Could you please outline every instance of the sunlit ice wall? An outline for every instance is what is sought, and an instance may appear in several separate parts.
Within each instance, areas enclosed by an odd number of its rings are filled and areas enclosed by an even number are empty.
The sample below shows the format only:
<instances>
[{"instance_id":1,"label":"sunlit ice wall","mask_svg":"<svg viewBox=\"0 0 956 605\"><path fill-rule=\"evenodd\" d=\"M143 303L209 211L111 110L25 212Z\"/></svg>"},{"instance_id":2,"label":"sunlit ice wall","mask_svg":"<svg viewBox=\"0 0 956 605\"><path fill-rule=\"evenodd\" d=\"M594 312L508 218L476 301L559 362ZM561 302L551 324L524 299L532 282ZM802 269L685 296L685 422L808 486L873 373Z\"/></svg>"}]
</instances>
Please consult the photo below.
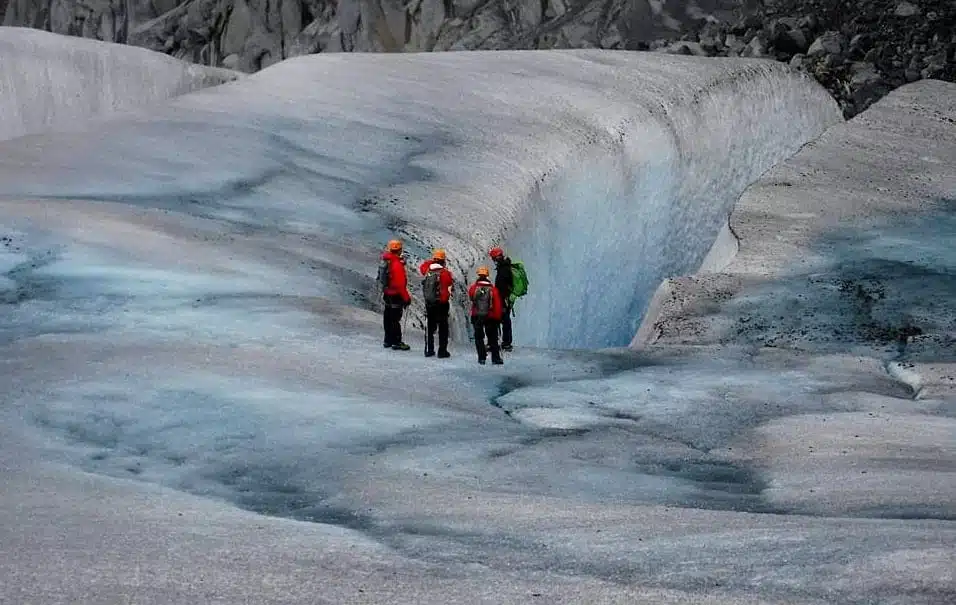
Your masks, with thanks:
<instances>
[{"instance_id":1,"label":"sunlit ice wall","mask_svg":"<svg viewBox=\"0 0 956 605\"><path fill-rule=\"evenodd\" d=\"M770 167L788 157L840 119L835 104L821 98L819 103L807 103L805 84L792 77L784 78L756 67L739 77L726 80L687 99L656 106L649 104L644 119L620 125L620 137L610 145L586 147L554 177L543 182L530 197L512 231L503 238L510 255L526 264L531 284L528 295L517 303L514 320L517 342L535 346L565 348L593 348L628 345L637 330L652 294L664 278L697 271L744 189Z\"/></svg>"}]
</instances>

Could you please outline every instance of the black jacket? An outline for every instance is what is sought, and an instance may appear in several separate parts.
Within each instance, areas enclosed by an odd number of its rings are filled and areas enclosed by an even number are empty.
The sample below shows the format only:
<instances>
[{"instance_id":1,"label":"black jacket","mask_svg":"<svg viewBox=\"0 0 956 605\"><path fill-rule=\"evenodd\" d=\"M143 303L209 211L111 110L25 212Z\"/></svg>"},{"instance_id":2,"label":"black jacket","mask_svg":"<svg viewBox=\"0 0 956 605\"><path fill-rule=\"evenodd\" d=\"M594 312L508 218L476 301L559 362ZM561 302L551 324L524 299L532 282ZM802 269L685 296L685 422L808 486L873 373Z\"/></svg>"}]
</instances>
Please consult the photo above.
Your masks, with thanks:
<instances>
[{"instance_id":1,"label":"black jacket","mask_svg":"<svg viewBox=\"0 0 956 605\"><path fill-rule=\"evenodd\" d=\"M501 260L496 262L496 267L495 286L498 290L505 304L507 304L508 299L512 291L513 285L513 276L510 257L506 257Z\"/></svg>"}]
</instances>

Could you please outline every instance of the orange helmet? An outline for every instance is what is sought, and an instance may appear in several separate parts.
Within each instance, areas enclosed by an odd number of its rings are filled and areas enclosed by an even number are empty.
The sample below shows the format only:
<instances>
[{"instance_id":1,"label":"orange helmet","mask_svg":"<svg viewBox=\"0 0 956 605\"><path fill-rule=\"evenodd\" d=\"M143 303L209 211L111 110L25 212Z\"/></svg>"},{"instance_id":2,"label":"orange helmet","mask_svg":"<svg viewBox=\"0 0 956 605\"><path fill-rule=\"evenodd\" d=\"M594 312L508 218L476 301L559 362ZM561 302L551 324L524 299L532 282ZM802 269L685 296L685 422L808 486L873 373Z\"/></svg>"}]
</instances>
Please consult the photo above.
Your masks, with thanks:
<instances>
[{"instance_id":1,"label":"orange helmet","mask_svg":"<svg viewBox=\"0 0 956 605\"><path fill-rule=\"evenodd\" d=\"M401 241L396 239L392 239L388 243L387 249L392 252L397 252L401 251L403 246Z\"/></svg>"},{"instance_id":2,"label":"orange helmet","mask_svg":"<svg viewBox=\"0 0 956 605\"><path fill-rule=\"evenodd\" d=\"M489 268L485 266L484 266L477 268L477 275L481 277L488 277L490 274Z\"/></svg>"},{"instance_id":3,"label":"orange helmet","mask_svg":"<svg viewBox=\"0 0 956 605\"><path fill-rule=\"evenodd\" d=\"M493 247L489 252L489 256L493 259L497 259L504 256L504 250L500 247Z\"/></svg>"},{"instance_id":4,"label":"orange helmet","mask_svg":"<svg viewBox=\"0 0 956 605\"><path fill-rule=\"evenodd\" d=\"M433 252L433 258L436 260L445 260L446 258L446 253L444 249L435 249Z\"/></svg>"}]
</instances>

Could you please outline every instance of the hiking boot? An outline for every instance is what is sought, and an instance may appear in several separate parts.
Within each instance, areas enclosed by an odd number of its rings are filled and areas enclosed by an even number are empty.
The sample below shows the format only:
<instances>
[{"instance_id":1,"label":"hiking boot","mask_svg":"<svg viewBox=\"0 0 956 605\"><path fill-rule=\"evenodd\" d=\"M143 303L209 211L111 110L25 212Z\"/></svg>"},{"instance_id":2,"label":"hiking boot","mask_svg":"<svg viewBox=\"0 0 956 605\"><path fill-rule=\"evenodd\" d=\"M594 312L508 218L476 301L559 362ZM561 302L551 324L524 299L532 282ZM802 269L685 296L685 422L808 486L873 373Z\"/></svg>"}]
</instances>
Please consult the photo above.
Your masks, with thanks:
<instances>
[{"instance_id":1,"label":"hiking boot","mask_svg":"<svg viewBox=\"0 0 956 605\"><path fill-rule=\"evenodd\" d=\"M431 357L435 356L435 352L433 351L427 351L427 349L424 353L424 356L427 357Z\"/></svg>"},{"instance_id":2,"label":"hiking boot","mask_svg":"<svg viewBox=\"0 0 956 605\"><path fill-rule=\"evenodd\" d=\"M447 351L439 351L437 356L439 357L437 358L448 358L452 355Z\"/></svg>"},{"instance_id":3,"label":"hiking boot","mask_svg":"<svg viewBox=\"0 0 956 605\"><path fill-rule=\"evenodd\" d=\"M492 359L492 363L495 365L503 365L503 361L499 356L498 358L494 358Z\"/></svg>"},{"instance_id":4,"label":"hiking boot","mask_svg":"<svg viewBox=\"0 0 956 605\"><path fill-rule=\"evenodd\" d=\"M407 351L411 348L408 344L404 343L400 343L392 346L392 349L395 350Z\"/></svg>"},{"instance_id":5,"label":"hiking boot","mask_svg":"<svg viewBox=\"0 0 956 605\"><path fill-rule=\"evenodd\" d=\"M392 346L392 344L388 342L383 342L383 348L391 348Z\"/></svg>"},{"instance_id":6,"label":"hiking boot","mask_svg":"<svg viewBox=\"0 0 956 605\"><path fill-rule=\"evenodd\" d=\"M478 359L478 363L482 365L484 365L486 364L486 360L484 359Z\"/></svg>"},{"instance_id":7,"label":"hiking boot","mask_svg":"<svg viewBox=\"0 0 956 605\"><path fill-rule=\"evenodd\" d=\"M506 344L508 345L502 345L501 348L504 351L510 352L513 351L513 346L510 344Z\"/></svg>"}]
</instances>

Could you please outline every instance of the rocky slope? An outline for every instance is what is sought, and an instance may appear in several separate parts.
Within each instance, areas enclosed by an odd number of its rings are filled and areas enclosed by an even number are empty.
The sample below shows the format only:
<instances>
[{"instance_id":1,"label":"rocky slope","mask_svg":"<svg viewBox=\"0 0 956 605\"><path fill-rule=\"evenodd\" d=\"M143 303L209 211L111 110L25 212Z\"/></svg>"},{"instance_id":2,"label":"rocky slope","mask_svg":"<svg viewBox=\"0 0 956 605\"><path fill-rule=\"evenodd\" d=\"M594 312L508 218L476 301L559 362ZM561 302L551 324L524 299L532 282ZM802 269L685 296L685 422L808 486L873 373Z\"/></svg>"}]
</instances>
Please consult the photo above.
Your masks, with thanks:
<instances>
[{"instance_id":1,"label":"rocky slope","mask_svg":"<svg viewBox=\"0 0 956 605\"><path fill-rule=\"evenodd\" d=\"M956 81L956 3L952 0L842 0L769 0L756 11L734 23L707 23L686 33L678 43L657 42L652 45L655 49L705 55L767 57L788 62L811 73L836 97L848 118L855 115L892 90L906 83L928 78Z\"/></svg>"},{"instance_id":2,"label":"rocky slope","mask_svg":"<svg viewBox=\"0 0 956 605\"><path fill-rule=\"evenodd\" d=\"M287 57L318 52L351 51L412 51L573 47L634 47L641 41L678 36L695 20L729 18L749 0L83 0L9 0L3 24L35 27L57 32L143 46L197 62L235 67L250 72Z\"/></svg>"},{"instance_id":3,"label":"rocky slope","mask_svg":"<svg viewBox=\"0 0 956 605\"><path fill-rule=\"evenodd\" d=\"M956 3L952 0L617 0L83 0L0 0L4 23L141 46L205 64L252 72L288 57L310 53L351 51L394 52L487 49L577 48L586 47L659 51L719 56L766 57L789 62L809 71L836 96L848 118L901 84L925 78L956 80L953 55L956 48Z\"/></svg>"}]
</instances>

